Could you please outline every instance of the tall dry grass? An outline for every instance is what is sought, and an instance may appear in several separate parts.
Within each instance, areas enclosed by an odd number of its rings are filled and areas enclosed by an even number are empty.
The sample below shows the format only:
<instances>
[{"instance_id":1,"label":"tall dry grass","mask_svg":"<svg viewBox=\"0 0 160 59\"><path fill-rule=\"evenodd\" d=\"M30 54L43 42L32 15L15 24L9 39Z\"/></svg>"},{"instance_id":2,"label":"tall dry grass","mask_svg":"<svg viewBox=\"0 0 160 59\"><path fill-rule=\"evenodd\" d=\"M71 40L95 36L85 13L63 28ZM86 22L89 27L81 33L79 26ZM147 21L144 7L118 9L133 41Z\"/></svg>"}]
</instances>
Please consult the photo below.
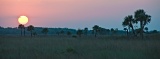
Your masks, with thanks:
<instances>
[{"instance_id":1,"label":"tall dry grass","mask_svg":"<svg viewBox=\"0 0 160 59\"><path fill-rule=\"evenodd\" d=\"M93 36L85 36L74 38L71 36L48 36L42 37L44 36L28 37L10 36L0 36L0 59L159 59L160 57L160 35L158 34L152 34L154 35L149 35L145 36L145 39L135 38L131 37L129 38L125 36L99 36L96 38Z\"/></svg>"}]
</instances>

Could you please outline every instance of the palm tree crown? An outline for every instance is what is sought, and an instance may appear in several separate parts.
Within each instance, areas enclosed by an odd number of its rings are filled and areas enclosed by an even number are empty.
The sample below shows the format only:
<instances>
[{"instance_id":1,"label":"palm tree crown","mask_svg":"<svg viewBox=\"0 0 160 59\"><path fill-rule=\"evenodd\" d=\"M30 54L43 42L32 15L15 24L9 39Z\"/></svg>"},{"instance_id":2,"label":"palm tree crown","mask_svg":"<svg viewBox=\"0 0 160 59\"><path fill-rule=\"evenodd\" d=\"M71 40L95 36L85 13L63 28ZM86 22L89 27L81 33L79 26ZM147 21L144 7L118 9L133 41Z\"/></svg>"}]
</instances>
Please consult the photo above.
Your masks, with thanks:
<instances>
[{"instance_id":1,"label":"palm tree crown","mask_svg":"<svg viewBox=\"0 0 160 59\"><path fill-rule=\"evenodd\" d=\"M144 28L146 24L150 23L151 20L151 16L147 14L146 13L143 9L140 9L136 11L134 16L135 18L136 23L140 22L140 33L143 40L143 36Z\"/></svg>"},{"instance_id":2,"label":"palm tree crown","mask_svg":"<svg viewBox=\"0 0 160 59\"><path fill-rule=\"evenodd\" d=\"M135 14L135 21L138 22L138 21L142 22L142 26L144 26L149 23L150 23L151 19L151 16L147 14L146 13L143 9L140 9L136 11Z\"/></svg>"},{"instance_id":3,"label":"palm tree crown","mask_svg":"<svg viewBox=\"0 0 160 59\"><path fill-rule=\"evenodd\" d=\"M135 20L134 20L132 15L129 15L124 18L124 22L121 24L125 27L128 26L129 32L131 27L132 29L132 31L135 36L135 32L133 26L133 25L135 22Z\"/></svg>"},{"instance_id":4,"label":"palm tree crown","mask_svg":"<svg viewBox=\"0 0 160 59\"><path fill-rule=\"evenodd\" d=\"M80 38L83 33L83 30L79 29L77 31L77 36L78 34Z\"/></svg>"},{"instance_id":5,"label":"palm tree crown","mask_svg":"<svg viewBox=\"0 0 160 59\"><path fill-rule=\"evenodd\" d=\"M84 34L87 35L88 33L88 28L86 28L88 27L84 28Z\"/></svg>"},{"instance_id":6,"label":"palm tree crown","mask_svg":"<svg viewBox=\"0 0 160 59\"><path fill-rule=\"evenodd\" d=\"M21 37L22 35L22 30L24 27L25 26L21 24L17 27L20 29L21 29Z\"/></svg>"},{"instance_id":7,"label":"palm tree crown","mask_svg":"<svg viewBox=\"0 0 160 59\"><path fill-rule=\"evenodd\" d=\"M96 25L93 27L93 31L95 32L95 37L96 37L99 30L99 27L100 26Z\"/></svg>"},{"instance_id":8,"label":"palm tree crown","mask_svg":"<svg viewBox=\"0 0 160 59\"><path fill-rule=\"evenodd\" d=\"M32 35L32 31L34 30L34 26L32 25L30 25L26 28L28 29L26 30L31 32L31 37Z\"/></svg>"}]
</instances>

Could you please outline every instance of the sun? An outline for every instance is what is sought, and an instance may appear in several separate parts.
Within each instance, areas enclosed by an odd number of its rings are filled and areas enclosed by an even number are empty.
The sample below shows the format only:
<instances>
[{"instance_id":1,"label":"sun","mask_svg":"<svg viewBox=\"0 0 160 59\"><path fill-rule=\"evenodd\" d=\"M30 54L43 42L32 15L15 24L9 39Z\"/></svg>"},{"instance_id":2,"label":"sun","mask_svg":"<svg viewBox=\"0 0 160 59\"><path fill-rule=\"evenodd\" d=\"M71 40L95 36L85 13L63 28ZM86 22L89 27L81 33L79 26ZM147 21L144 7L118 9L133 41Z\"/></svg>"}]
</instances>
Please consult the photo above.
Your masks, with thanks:
<instances>
[{"instance_id":1,"label":"sun","mask_svg":"<svg viewBox=\"0 0 160 59\"><path fill-rule=\"evenodd\" d=\"M19 23L24 25L28 23L28 17L26 16L20 16L18 19L18 21Z\"/></svg>"}]
</instances>

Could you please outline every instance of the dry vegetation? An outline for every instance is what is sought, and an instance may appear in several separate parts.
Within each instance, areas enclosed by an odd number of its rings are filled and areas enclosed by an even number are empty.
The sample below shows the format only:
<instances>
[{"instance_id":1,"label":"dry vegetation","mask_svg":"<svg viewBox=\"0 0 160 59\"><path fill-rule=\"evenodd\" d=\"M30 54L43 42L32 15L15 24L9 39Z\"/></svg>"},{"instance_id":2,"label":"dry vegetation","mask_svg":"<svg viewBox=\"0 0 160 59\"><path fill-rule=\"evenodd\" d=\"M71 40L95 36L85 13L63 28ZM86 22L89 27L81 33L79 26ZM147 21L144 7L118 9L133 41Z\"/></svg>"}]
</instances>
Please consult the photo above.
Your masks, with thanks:
<instances>
[{"instance_id":1,"label":"dry vegetation","mask_svg":"<svg viewBox=\"0 0 160 59\"><path fill-rule=\"evenodd\" d=\"M0 59L160 59L160 35L158 34L154 34L156 35L149 35L144 39L132 38L128 39L127 37L123 36L100 36L96 38L95 38L91 36L82 36L80 39L79 37L75 38L70 37L66 36L58 36L60 37L54 36L49 36L41 37L43 36L31 37L24 37L6 36L0 37Z\"/></svg>"}]
</instances>

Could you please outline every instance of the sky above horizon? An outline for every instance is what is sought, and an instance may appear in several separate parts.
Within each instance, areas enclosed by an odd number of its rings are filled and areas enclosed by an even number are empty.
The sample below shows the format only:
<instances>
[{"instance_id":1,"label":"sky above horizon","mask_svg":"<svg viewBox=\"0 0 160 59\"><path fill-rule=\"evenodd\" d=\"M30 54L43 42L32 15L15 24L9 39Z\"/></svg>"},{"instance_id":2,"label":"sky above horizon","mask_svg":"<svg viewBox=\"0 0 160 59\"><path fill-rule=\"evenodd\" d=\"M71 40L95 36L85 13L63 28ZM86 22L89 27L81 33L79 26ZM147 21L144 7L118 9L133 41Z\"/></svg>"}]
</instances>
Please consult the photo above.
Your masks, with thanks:
<instances>
[{"instance_id":1,"label":"sky above horizon","mask_svg":"<svg viewBox=\"0 0 160 59\"><path fill-rule=\"evenodd\" d=\"M107 29L114 28L118 28L122 30L123 29L122 22L124 21L124 17L128 15L134 15L134 12L139 9L143 9L145 10L147 14L151 15L152 17L151 23L150 23L146 26L151 30L155 29L160 30L159 21L160 23L160 16L159 18L160 12L160 3L159 5L160 0L0 0L0 26L5 27L16 27L20 24L18 22L18 18L23 15L28 17L29 19L29 23L28 23L24 26L33 25L36 27L59 27L63 28L64 27L78 29L78 28L82 29L86 27L87 27L90 29L95 25L99 25L100 27L109 28ZM137 24L138 26L140 25L138 24Z\"/></svg>"}]
</instances>

